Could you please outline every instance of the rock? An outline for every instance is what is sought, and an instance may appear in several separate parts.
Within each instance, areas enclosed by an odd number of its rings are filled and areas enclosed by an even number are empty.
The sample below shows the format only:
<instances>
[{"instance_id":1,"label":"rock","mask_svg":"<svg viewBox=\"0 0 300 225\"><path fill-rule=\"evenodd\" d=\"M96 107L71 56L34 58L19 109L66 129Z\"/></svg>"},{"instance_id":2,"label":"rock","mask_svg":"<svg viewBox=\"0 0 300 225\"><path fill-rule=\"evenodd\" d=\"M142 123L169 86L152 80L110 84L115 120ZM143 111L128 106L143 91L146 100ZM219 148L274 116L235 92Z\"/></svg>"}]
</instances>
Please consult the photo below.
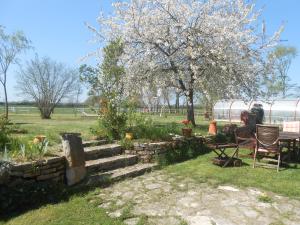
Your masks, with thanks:
<instances>
[{"instance_id":1,"label":"rock","mask_svg":"<svg viewBox=\"0 0 300 225\"><path fill-rule=\"evenodd\" d=\"M130 218L123 221L126 225L134 225L138 224L139 220L139 218Z\"/></svg>"},{"instance_id":2,"label":"rock","mask_svg":"<svg viewBox=\"0 0 300 225\"><path fill-rule=\"evenodd\" d=\"M188 218L186 219L189 225L211 225L215 224L209 217L205 216L188 216L190 217L186 217Z\"/></svg>"},{"instance_id":3,"label":"rock","mask_svg":"<svg viewBox=\"0 0 300 225\"><path fill-rule=\"evenodd\" d=\"M240 190L230 186L219 186L218 189L221 190L230 191L234 192L238 192Z\"/></svg>"},{"instance_id":4,"label":"rock","mask_svg":"<svg viewBox=\"0 0 300 225\"><path fill-rule=\"evenodd\" d=\"M85 155L81 137L80 138L78 134L74 134L70 133L71 134L62 134L62 143L65 156L67 160L66 176L68 185L73 185L79 182L85 178L87 171L85 167Z\"/></svg>"},{"instance_id":5,"label":"rock","mask_svg":"<svg viewBox=\"0 0 300 225\"><path fill-rule=\"evenodd\" d=\"M68 167L78 167L85 166L85 157L84 150L81 137L78 136L74 134L63 134L62 137L62 143L65 156L67 160L67 163Z\"/></svg>"},{"instance_id":6,"label":"rock","mask_svg":"<svg viewBox=\"0 0 300 225\"><path fill-rule=\"evenodd\" d=\"M66 171L67 184L70 186L75 184L79 182L84 179L85 175L86 177L87 172L86 168L83 166L79 166L81 167L75 167L67 168Z\"/></svg>"},{"instance_id":7,"label":"rock","mask_svg":"<svg viewBox=\"0 0 300 225\"><path fill-rule=\"evenodd\" d=\"M47 174L43 175L41 175L36 178L38 181L47 180L58 177L60 174L60 172L56 172L56 173Z\"/></svg>"},{"instance_id":8,"label":"rock","mask_svg":"<svg viewBox=\"0 0 300 225\"><path fill-rule=\"evenodd\" d=\"M115 211L108 214L108 215L113 218L117 218L121 216L122 215L122 211L121 210L117 210Z\"/></svg>"}]
</instances>

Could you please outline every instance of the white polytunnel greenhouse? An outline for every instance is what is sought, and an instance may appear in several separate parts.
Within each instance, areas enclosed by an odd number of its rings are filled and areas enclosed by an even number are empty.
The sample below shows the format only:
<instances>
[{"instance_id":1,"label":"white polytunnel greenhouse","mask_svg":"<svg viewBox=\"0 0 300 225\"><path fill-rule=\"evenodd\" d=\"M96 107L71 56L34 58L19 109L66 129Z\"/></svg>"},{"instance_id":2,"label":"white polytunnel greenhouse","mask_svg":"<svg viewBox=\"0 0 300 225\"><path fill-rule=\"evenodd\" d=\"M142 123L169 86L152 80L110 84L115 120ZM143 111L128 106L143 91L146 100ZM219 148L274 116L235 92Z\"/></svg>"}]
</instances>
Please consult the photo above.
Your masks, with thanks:
<instances>
[{"instance_id":1,"label":"white polytunnel greenhouse","mask_svg":"<svg viewBox=\"0 0 300 225\"><path fill-rule=\"evenodd\" d=\"M240 100L220 100L214 105L213 112L214 119L217 121L240 122L240 115L242 111L246 110L250 111L254 105L259 105L264 111L264 123L269 124L280 124L284 121L300 121L300 99L287 99L285 100L274 100L270 101L254 100L247 102Z\"/></svg>"}]
</instances>

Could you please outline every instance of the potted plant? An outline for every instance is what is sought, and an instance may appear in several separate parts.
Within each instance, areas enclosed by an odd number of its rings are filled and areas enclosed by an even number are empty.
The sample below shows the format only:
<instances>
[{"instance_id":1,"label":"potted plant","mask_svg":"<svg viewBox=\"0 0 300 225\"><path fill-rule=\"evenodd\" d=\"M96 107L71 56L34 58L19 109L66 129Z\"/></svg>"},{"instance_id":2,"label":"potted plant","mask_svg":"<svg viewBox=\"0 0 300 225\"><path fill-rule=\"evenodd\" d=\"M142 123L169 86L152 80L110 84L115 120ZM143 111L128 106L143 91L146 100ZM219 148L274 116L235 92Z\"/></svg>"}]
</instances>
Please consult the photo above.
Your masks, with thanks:
<instances>
[{"instance_id":1,"label":"potted plant","mask_svg":"<svg viewBox=\"0 0 300 225\"><path fill-rule=\"evenodd\" d=\"M130 140L132 140L134 138L133 133L133 129L130 125L130 127L126 128L125 133L125 139Z\"/></svg>"},{"instance_id":2,"label":"potted plant","mask_svg":"<svg viewBox=\"0 0 300 225\"><path fill-rule=\"evenodd\" d=\"M185 126L186 127L182 128L182 133L184 137L191 137L192 135L191 121L187 120L183 120L182 122Z\"/></svg>"}]
</instances>

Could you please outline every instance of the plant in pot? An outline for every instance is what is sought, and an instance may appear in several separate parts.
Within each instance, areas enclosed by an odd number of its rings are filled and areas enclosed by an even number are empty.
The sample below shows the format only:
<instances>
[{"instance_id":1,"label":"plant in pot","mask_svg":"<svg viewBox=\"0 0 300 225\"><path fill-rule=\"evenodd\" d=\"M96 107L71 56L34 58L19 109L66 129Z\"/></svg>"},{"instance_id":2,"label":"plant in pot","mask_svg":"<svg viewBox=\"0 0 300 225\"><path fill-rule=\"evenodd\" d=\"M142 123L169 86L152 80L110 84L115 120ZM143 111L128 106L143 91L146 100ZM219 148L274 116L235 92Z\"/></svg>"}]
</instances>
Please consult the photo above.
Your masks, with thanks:
<instances>
[{"instance_id":1,"label":"plant in pot","mask_svg":"<svg viewBox=\"0 0 300 225\"><path fill-rule=\"evenodd\" d=\"M130 140L132 140L134 137L133 132L133 128L134 127L130 126L126 128L125 131L125 139Z\"/></svg>"},{"instance_id":2,"label":"plant in pot","mask_svg":"<svg viewBox=\"0 0 300 225\"><path fill-rule=\"evenodd\" d=\"M182 123L183 123L185 127L183 128L182 129L182 133L184 137L191 137L192 135L192 126L191 121L187 120L183 120Z\"/></svg>"}]
</instances>

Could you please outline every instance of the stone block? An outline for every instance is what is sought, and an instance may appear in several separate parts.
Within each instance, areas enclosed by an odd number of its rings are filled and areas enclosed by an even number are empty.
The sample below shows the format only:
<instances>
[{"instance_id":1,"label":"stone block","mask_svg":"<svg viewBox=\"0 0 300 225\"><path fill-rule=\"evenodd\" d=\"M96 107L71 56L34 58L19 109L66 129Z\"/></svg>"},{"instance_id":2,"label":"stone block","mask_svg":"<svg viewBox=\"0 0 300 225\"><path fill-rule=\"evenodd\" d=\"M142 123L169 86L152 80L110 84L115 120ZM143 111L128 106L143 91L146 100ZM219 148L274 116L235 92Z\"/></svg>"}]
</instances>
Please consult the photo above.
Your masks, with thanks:
<instances>
[{"instance_id":1,"label":"stone block","mask_svg":"<svg viewBox=\"0 0 300 225\"><path fill-rule=\"evenodd\" d=\"M62 143L64 152L67 162L67 166L70 167L84 167L85 165L85 155L81 137L78 136L78 134L66 133L64 134L62 134Z\"/></svg>"},{"instance_id":2,"label":"stone block","mask_svg":"<svg viewBox=\"0 0 300 225\"><path fill-rule=\"evenodd\" d=\"M36 180L41 181L49 180L60 176L61 172L58 172L54 173L41 175L36 178Z\"/></svg>"},{"instance_id":3,"label":"stone block","mask_svg":"<svg viewBox=\"0 0 300 225\"><path fill-rule=\"evenodd\" d=\"M47 169L41 170L41 173L39 174L43 175L50 174L55 172L58 170L55 168L49 168L51 169Z\"/></svg>"},{"instance_id":4,"label":"stone block","mask_svg":"<svg viewBox=\"0 0 300 225\"><path fill-rule=\"evenodd\" d=\"M86 174L87 173L86 168L81 166L82 167L75 167L67 168L66 170L66 174L67 184L70 186L75 184L79 182L85 178Z\"/></svg>"},{"instance_id":5,"label":"stone block","mask_svg":"<svg viewBox=\"0 0 300 225\"><path fill-rule=\"evenodd\" d=\"M62 157L54 157L52 158L48 158L46 161L47 164L59 163L63 163L64 162L64 158Z\"/></svg>"},{"instance_id":6,"label":"stone block","mask_svg":"<svg viewBox=\"0 0 300 225\"><path fill-rule=\"evenodd\" d=\"M35 170L37 171L32 171L26 172L23 174L23 178L32 178L40 175L40 170Z\"/></svg>"}]
</instances>

